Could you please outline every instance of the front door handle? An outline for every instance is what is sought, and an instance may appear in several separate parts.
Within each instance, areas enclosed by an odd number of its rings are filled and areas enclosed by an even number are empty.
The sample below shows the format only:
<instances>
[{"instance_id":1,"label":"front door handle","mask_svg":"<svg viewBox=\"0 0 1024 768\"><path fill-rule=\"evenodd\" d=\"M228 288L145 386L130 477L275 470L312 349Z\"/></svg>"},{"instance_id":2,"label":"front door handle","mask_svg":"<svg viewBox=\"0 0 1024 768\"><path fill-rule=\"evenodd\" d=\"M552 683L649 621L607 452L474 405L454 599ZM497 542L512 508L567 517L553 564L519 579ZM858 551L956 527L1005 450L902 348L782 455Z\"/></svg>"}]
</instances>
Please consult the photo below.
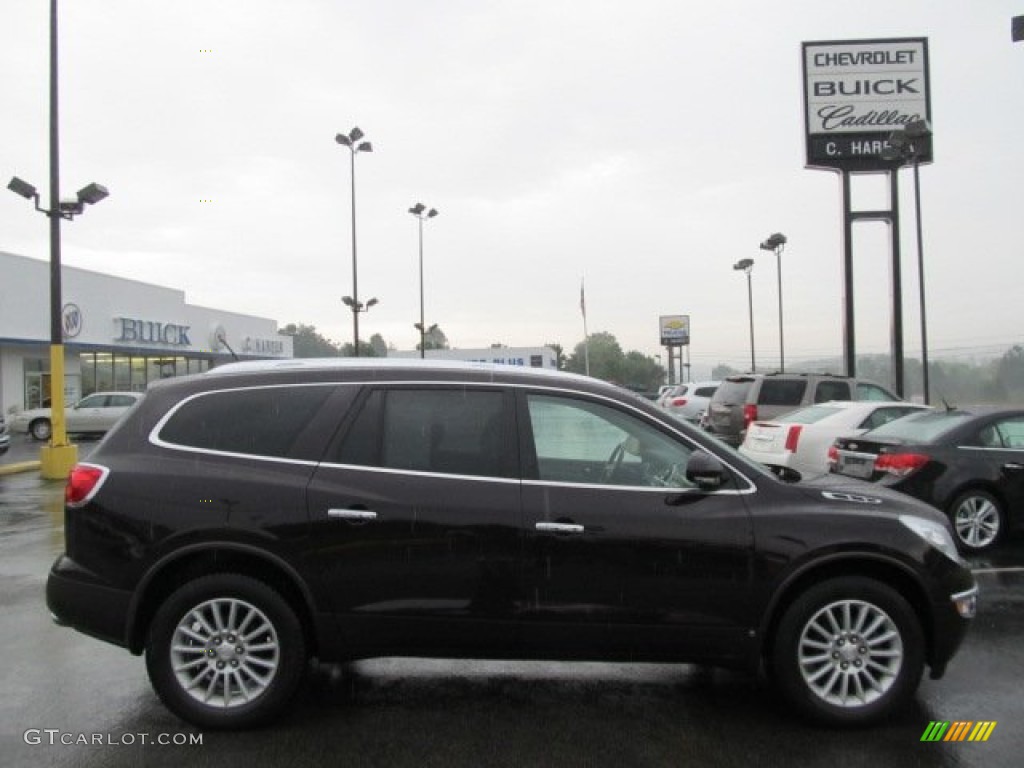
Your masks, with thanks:
<instances>
[{"instance_id":1,"label":"front door handle","mask_svg":"<svg viewBox=\"0 0 1024 768\"><path fill-rule=\"evenodd\" d=\"M342 509L332 508L327 511L328 517L332 519L341 519L353 521L364 522L372 521L377 519L377 513L373 511L364 509Z\"/></svg>"},{"instance_id":2,"label":"front door handle","mask_svg":"<svg viewBox=\"0 0 1024 768\"><path fill-rule=\"evenodd\" d=\"M536 522L535 527L536 531L551 533L573 533L571 534L583 533L585 529L583 525L568 523L546 522Z\"/></svg>"},{"instance_id":3,"label":"front door handle","mask_svg":"<svg viewBox=\"0 0 1024 768\"><path fill-rule=\"evenodd\" d=\"M1024 465L1020 463L1016 462L1010 462L1003 465L1003 469L1009 471L1015 472L1024 469Z\"/></svg>"}]
</instances>

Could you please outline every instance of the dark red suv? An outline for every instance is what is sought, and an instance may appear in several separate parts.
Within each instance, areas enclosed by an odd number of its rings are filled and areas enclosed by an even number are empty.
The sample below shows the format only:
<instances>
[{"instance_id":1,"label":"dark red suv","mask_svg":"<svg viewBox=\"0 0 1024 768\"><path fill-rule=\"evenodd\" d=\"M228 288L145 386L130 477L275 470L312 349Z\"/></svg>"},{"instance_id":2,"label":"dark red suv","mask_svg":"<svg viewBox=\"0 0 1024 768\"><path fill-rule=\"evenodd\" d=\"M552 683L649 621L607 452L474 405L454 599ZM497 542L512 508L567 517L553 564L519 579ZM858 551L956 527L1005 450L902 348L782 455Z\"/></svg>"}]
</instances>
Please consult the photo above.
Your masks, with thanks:
<instances>
[{"instance_id":1,"label":"dark red suv","mask_svg":"<svg viewBox=\"0 0 1024 768\"><path fill-rule=\"evenodd\" d=\"M976 588L940 512L899 494L850 482L786 484L691 426L622 389L583 377L544 371L458 364L338 361L231 364L202 375L159 382L71 474L66 493L66 552L54 564L47 584L47 602L57 621L144 655L158 695L178 716L205 727L249 727L285 712L312 656L326 662L389 655L580 660L669 660L765 671L795 707L821 720L855 724L878 720L912 697L926 664L938 678L962 642L975 609Z\"/></svg>"}]
</instances>

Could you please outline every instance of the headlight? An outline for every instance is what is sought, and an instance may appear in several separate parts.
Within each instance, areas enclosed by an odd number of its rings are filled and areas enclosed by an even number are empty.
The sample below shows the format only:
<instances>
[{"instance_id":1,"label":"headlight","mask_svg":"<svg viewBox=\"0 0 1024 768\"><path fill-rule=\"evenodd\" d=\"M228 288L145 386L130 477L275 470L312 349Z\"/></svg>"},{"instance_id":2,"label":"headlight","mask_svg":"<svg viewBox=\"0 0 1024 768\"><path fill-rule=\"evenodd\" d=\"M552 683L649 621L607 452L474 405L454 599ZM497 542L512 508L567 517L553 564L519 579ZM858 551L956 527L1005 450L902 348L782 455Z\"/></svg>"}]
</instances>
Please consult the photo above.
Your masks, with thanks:
<instances>
[{"instance_id":1,"label":"headlight","mask_svg":"<svg viewBox=\"0 0 1024 768\"><path fill-rule=\"evenodd\" d=\"M900 515L899 520L902 524L933 546L952 560L957 562L961 560L955 544L947 528L941 524L927 519L910 515Z\"/></svg>"}]
</instances>

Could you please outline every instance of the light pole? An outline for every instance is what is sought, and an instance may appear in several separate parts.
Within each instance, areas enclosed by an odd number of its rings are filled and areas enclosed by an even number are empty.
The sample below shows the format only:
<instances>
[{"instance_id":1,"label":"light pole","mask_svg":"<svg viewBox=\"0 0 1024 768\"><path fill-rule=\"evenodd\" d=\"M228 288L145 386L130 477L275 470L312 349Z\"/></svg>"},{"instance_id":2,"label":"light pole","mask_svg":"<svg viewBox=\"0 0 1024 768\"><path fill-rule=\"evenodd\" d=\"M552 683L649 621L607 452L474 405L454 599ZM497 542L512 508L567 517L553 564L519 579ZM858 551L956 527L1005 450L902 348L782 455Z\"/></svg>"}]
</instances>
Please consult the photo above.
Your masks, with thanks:
<instances>
[{"instance_id":1,"label":"light pole","mask_svg":"<svg viewBox=\"0 0 1024 768\"><path fill-rule=\"evenodd\" d=\"M919 169L921 155L925 153L932 134L928 120L917 120L909 123L902 129L891 134L888 140L888 146L883 149L882 155L885 159L898 161L899 166L910 160L914 174L916 236L919 278L919 296L922 354L922 387L924 404L930 404L929 368L926 314L926 300Z\"/></svg>"},{"instance_id":2,"label":"light pole","mask_svg":"<svg viewBox=\"0 0 1024 768\"><path fill-rule=\"evenodd\" d=\"M356 301L353 297L347 296L343 296L341 300L343 304L349 307L353 313L355 330L355 341L354 356L359 357L360 355L358 344L358 314L369 311L374 306L379 303L377 298L371 298L365 303Z\"/></svg>"},{"instance_id":3,"label":"light pole","mask_svg":"<svg viewBox=\"0 0 1024 768\"><path fill-rule=\"evenodd\" d=\"M748 287L748 303L750 334L751 366L751 373L756 372L754 338L754 330L752 308L752 299L751 274L754 263L753 259L747 258L739 261L732 266L734 270L746 272Z\"/></svg>"},{"instance_id":4,"label":"light pole","mask_svg":"<svg viewBox=\"0 0 1024 768\"><path fill-rule=\"evenodd\" d=\"M50 376L51 432L49 444L40 451L40 473L46 479L64 479L77 460L77 446L68 443L66 431L64 389L64 350L63 343L60 223L62 219L70 220L83 212L86 205L92 205L108 196L107 188L94 182L79 190L74 200L60 201L58 63L58 15L57 0L50 0L49 141L50 185L49 193L50 201L49 209L42 208L39 203L39 194L34 186L16 177L11 179L7 187L24 198L33 200L35 208L50 218Z\"/></svg>"},{"instance_id":5,"label":"light pole","mask_svg":"<svg viewBox=\"0 0 1024 768\"><path fill-rule=\"evenodd\" d=\"M351 201L352 261L353 283L352 297L345 303L352 309L353 315L354 343L354 353L357 358L360 354L359 349L359 313L369 308L377 300L372 300L364 305L358 301L357 241L356 236L356 204L355 181L355 155L360 152L372 152L372 144L368 141L359 141L365 135L358 127L354 127L348 134L340 133L336 134L336 141L349 149L351 161Z\"/></svg>"},{"instance_id":6,"label":"light pole","mask_svg":"<svg viewBox=\"0 0 1024 768\"><path fill-rule=\"evenodd\" d=\"M438 215L438 211L431 207L428 211L424 205L418 202L408 211L418 219L419 239L419 276L420 298L420 318L417 326L420 333L420 345L421 359L425 357L425 336L424 299L424 277L423 254L423 222Z\"/></svg>"},{"instance_id":7,"label":"light pole","mask_svg":"<svg viewBox=\"0 0 1024 768\"><path fill-rule=\"evenodd\" d=\"M775 233L760 244L760 249L763 250L774 252L777 258L778 288L779 329L780 349L780 372L784 372L784 347L783 324L783 304L781 270L781 255L787 240L785 236L781 233Z\"/></svg>"}]
</instances>

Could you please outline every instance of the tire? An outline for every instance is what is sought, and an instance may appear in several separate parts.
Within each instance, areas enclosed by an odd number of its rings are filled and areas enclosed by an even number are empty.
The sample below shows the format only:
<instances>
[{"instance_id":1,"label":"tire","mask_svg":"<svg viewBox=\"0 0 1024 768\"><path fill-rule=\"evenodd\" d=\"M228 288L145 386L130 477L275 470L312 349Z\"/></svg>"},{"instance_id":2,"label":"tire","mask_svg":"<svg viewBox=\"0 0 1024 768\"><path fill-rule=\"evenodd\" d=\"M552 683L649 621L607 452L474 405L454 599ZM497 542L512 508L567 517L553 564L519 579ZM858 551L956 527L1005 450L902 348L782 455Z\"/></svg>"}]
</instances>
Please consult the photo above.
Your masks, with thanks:
<instances>
[{"instance_id":1,"label":"tire","mask_svg":"<svg viewBox=\"0 0 1024 768\"><path fill-rule=\"evenodd\" d=\"M952 523L958 546L965 553L980 553L990 549L999 541L1004 529L1005 514L1001 503L994 495L979 489L973 489L958 495L949 506L948 513Z\"/></svg>"},{"instance_id":2,"label":"tire","mask_svg":"<svg viewBox=\"0 0 1024 768\"><path fill-rule=\"evenodd\" d=\"M787 610L779 623L772 656L774 678L784 696L803 713L818 721L832 725L861 725L879 720L906 702L917 689L923 670L925 652L924 637L918 618L906 600L892 588L876 580L860 577L841 577L813 586L797 598Z\"/></svg>"},{"instance_id":3,"label":"tire","mask_svg":"<svg viewBox=\"0 0 1024 768\"><path fill-rule=\"evenodd\" d=\"M256 579L238 574L213 574L193 580L170 595L155 613L146 643L146 664L151 683L164 704L179 717L202 728L231 729L254 727L269 721L282 711L300 686L307 663L306 642L297 615L276 591Z\"/></svg>"},{"instance_id":4,"label":"tire","mask_svg":"<svg viewBox=\"0 0 1024 768\"><path fill-rule=\"evenodd\" d=\"M43 418L39 418L30 423L29 429L30 433L35 440L40 441L44 441L50 438L52 431L51 423L49 419Z\"/></svg>"}]
</instances>

